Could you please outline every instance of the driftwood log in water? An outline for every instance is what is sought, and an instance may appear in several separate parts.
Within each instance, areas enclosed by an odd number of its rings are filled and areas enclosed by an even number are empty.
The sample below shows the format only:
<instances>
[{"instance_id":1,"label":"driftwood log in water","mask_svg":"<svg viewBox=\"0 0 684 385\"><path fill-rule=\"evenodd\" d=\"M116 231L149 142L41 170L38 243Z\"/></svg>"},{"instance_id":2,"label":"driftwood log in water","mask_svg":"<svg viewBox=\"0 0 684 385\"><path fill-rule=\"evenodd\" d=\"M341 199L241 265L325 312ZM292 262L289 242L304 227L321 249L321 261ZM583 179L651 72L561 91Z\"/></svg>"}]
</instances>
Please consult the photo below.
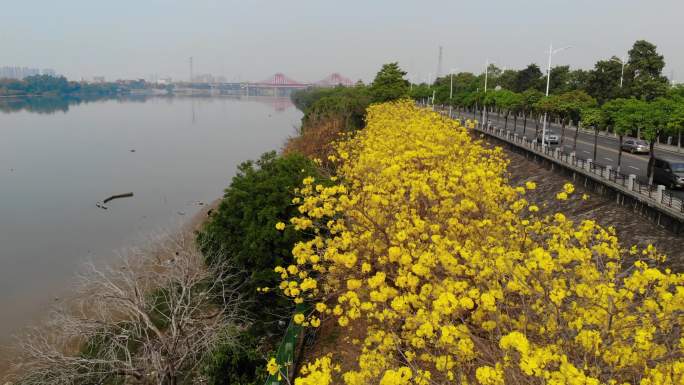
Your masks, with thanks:
<instances>
[{"instance_id":1,"label":"driftwood log in water","mask_svg":"<svg viewBox=\"0 0 684 385\"><path fill-rule=\"evenodd\" d=\"M134 194L131 192L128 193L113 195L109 197L102 201L103 203L104 204L105 204L112 200L122 198L132 197Z\"/></svg>"},{"instance_id":2,"label":"driftwood log in water","mask_svg":"<svg viewBox=\"0 0 684 385\"><path fill-rule=\"evenodd\" d=\"M115 199L131 197L134 195L132 192L127 193L114 195L113 195L107 198L101 202L97 202L96 205L97 207L102 209L107 210L108 208L105 204L110 201Z\"/></svg>"}]
</instances>

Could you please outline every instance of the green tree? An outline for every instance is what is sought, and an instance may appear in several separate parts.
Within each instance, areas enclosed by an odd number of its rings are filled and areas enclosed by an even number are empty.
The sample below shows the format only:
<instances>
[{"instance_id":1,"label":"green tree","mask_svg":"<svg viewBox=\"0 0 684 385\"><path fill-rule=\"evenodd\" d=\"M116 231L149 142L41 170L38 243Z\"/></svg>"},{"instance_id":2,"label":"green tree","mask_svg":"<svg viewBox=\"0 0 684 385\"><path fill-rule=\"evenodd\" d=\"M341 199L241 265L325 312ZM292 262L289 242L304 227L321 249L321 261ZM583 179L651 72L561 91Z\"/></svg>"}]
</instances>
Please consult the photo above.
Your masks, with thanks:
<instances>
[{"instance_id":1,"label":"green tree","mask_svg":"<svg viewBox=\"0 0 684 385\"><path fill-rule=\"evenodd\" d=\"M617 149L618 153L617 169L618 173L621 169L622 145L625 134L629 134L639 130L642 124L644 108L644 102L634 99L615 99L605 103L602 107L606 121L608 125L618 137Z\"/></svg>"},{"instance_id":2,"label":"green tree","mask_svg":"<svg viewBox=\"0 0 684 385\"><path fill-rule=\"evenodd\" d=\"M549 96L544 96L536 103L534 107L540 115L544 114L549 122L555 117L560 118L561 117L562 109L561 101L558 95L551 95ZM537 125L536 132L536 137L539 137L539 128Z\"/></svg>"},{"instance_id":3,"label":"green tree","mask_svg":"<svg viewBox=\"0 0 684 385\"><path fill-rule=\"evenodd\" d=\"M623 93L620 87L620 79L622 67L619 57L614 56L608 60L601 60L596 63L593 70L589 71L587 86L587 92L601 104L618 97Z\"/></svg>"},{"instance_id":4,"label":"green tree","mask_svg":"<svg viewBox=\"0 0 684 385\"><path fill-rule=\"evenodd\" d=\"M568 85L570 90L582 90L587 91L588 88L588 84L590 76L590 71L585 70L581 69L571 70L568 77Z\"/></svg>"},{"instance_id":5,"label":"green tree","mask_svg":"<svg viewBox=\"0 0 684 385\"><path fill-rule=\"evenodd\" d=\"M627 65L625 69L625 86L629 91L630 95L636 98L651 101L663 95L667 92L668 84L667 78L661 74L665 64L664 57L657 52L657 47L653 44L644 40L640 40L635 42L633 46L628 53L629 57Z\"/></svg>"},{"instance_id":6,"label":"green tree","mask_svg":"<svg viewBox=\"0 0 684 385\"><path fill-rule=\"evenodd\" d=\"M277 315L287 317L290 313L291 303L275 293L257 293L257 287L275 287L279 282L279 275L272 270L277 266L288 265L292 262L291 251L295 243L306 238L302 232L296 231L289 225L282 231L277 230L275 226L278 221L288 222L290 218L298 214L296 206L292 204L294 189L301 185L303 178L309 175L317 175L316 168L312 161L300 155L276 156L274 151L262 155L258 161L246 161L240 165L220 204L197 234L197 242L204 255L209 256L207 261L210 265L219 262L226 263L243 273L244 282L243 286L244 294L251 302L250 310L265 330L277 327L272 324L279 319Z\"/></svg>"},{"instance_id":7,"label":"green tree","mask_svg":"<svg viewBox=\"0 0 684 385\"><path fill-rule=\"evenodd\" d=\"M262 339L249 333L244 333L239 336L237 343L226 343L216 348L204 361L200 369L208 385L261 385L265 382L267 375L265 368L266 368L265 352L258 350Z\"/></svg>"},{"instance_id":8,"label":"green tree","mask_svg":"<svg viewBox=\"0 0 684 385\"><path fill-rule=\"evenodd\" d=\"M668 94L667 96L671 98L680 98L679 102L682 102L682 99L684 99L684 84L677 84L673 86L668 90Z\"/></svg>"},{"instance_id":9,"label":"green tree","mask_svg":"<svg viewBox=\"0 0 684 385\"><path fill-rule=\"evenodd\" d=\"M451 79L449 75L447 75L436 79L431 88L435 91L435 102L438 104L446 104L450 103L449 97L450 93ZM432 91L430 91L430 96L432 96Z\"/></svg>"},{"instance_id":10,"label":"green tree","mask_svg":"<svg viewBox=\"0 0 684 385\"><path fill-rule=\"evenodd\" d=\"M485 112L484 118L483 118L485 125L489 118L489 113L496 105L496 101L497 101L496 97L497 91L491 91L484 93L482 93L481 104Z\"/></svg>"},{"instance_id":11,"label":"green tree","mask_svg":"<svg viewBox=\"0 0 684 385\"><path fill-rule=\"evenodd\" d=\"M515 90L516 81L518 74L517 70L507 69L501 73L498 77L496 81L496 85L504 89L511 90Z\"/></svg>"},{"instance_id":12,"label":"green tree","mask_svg":"<svg viewBox=\"0 0 684 385\"><path fill-rule=\"evenodd\" d=\"M412 99L419 100L425 100L432 96L432 91L430 85L424 83L419 84L415 84L410 87L409 95Z\"/></svg>"},{"instance_id":13,"label":"green tree","mask_svg":"<svg viewBox=\"0 0 684 385\"><path fill-rule=\"evenodd\" d=\"M537 90L533 89L529 89L521 93L522 102L521 100L522 105L523 119L523 135L525 135L528 116L529 116L535 112L535 107L540 100L544 97L544 94Z\"/></svg>"},{"instance_id":14,"label":"green tree","mask_svg":"<svg viewBox=\"0 0 684 385\"><path fill-rule=\"evenodd\" d=\"M507 129L508 120L511 113L515 114L514 115L515 124L514 127L517 126L517 113L521 108L522 102L522 98L520 94L507 90L500 90L492 93L493 97L498 108L504 111L505 122L504 129Z\"/></svg>"},{"instance_id":15,"label":"green tree","mask_svg":"<svg viewBox=\"0 0 684 385\"><path fill-rule=\"evenodd\" d=\"M556 66L551 69L551 73L549 81L549 89L551 94L561 94L570 91L570 68L567 64L563 66Z\"/></svg>"},{"instance_id":16,"label":"green tree","mask_svg":"<svg viewBox=\"0 0 684 385\"><path fill-rule=\"evenodd\" d=\"M322 120L337 120L342 122L344 128L349 131L358 129L363 127L365 123L365 116L366 110L370 103L370 96L367 87L363 86L358 86L354 87L339 87L333 88L334 92L325 94L319 99L315 100L311 106L304 110L304 116L302 120L302 131Z\"/></svg>"},{"instance_id":17,"label":"green tree","mask_svg":"<svg viewBox=\"0 0 684 385\"><path fill-rule=\"evenodd\" d=\"M682 141L682 137L681 133L684 128L684 97L676 97L672 99L674 99L675 107L670 116L667 124L670 131L677 133L677 141L678 149L681 149Z\"/></svg>"},{"instance_id":18,"label":"green tree","mask_svg":"<svg viewBox=\"0 0 684 385\"><path fill-rule=\"evenodd\" d=\"M596 159L597 155L597 149L598 135L599 129L605 125L605 114L600 108L596 107L583 107L580 112L581 120L584 125L589 127L593 127L594 131L593 159Z\"/></svg>"},{"instance_id":19,"label":"green tree","mask_svg":"<svg viewBox=\"0 0 684 385\"><path fill-rule=\"evenodd\" d=\"M652 102L642 102L638 113L642 116L643 126L643 136L649 143L649 159L647 173L649 180L649 184L653 184L653 169L655 161L654 146L656 142L663 133L669 132L675 126L671 124L673 115L676 114L678 106L674 100L661 97Z\"/></svg>"},{"instance_id":20,"label":"green tree","mask_svg":"<svg viewBox=\"0 0 684 385\"><path fill-rule=\"evenodd\" d=\"M573 90L559 95L560 105L560 113L562 117L561 141L561 145L563 144L565 127L568 122L575 122L575 132L573 144L573 151L576 150L578 136L582 109L596 106L597 104L596 100L590 96L585 91L579 90Z\"/></svg>"},{"instance_id":21,"label":"green tree","mask_svg":"<svg viewBox=\"0 0 684 385\"><path fill-rule=\"evenodd\" d=\"M409 82L404 77L406 74L399 66L397 62L392 63L384 64L376 76L370 88L371 99L373 103L378 103L390 101L409 96Z\"/></svg>"},{"instance_id":22,"label":"green tree","mask_svg":"<svg viewBox=\"0 0 684 385\"><path fill-rule=\"evenodd\" d=\"M529 89L540 89L542 84L542 73L539 67L535 64L530 64L524 69L518 72L515 82L515 86L513 91L518 92L523 92Z\"/></svg>"},{"instance_id":23,"label":"green tree","mask_svg":"<svg viewBox=\"0 0 684 385\"><path fill-rule=\"evenodd\" d=\"M487 88L493 90L498 84L498 80L502 73L502 70L494 64L490 63L487 68ZM483 76L483 87L484 85L484 73Z\"/></svg>"}]
</instances>

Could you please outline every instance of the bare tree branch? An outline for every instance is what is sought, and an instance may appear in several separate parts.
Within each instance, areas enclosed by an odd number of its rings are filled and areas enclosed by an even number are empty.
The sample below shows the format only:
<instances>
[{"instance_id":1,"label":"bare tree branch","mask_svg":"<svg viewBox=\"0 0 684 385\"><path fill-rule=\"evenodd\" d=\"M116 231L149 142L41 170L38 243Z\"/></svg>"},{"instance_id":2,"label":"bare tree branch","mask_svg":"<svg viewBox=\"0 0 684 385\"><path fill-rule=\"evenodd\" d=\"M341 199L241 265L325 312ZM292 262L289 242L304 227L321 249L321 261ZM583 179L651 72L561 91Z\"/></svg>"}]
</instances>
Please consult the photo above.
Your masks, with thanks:
<instances>
[{"instance_id":1,"label":"bare tree branch","mask_svg":"<svg viewBox=\"0 0 684 385\"><path fill-rule=\"evenodd\" d=\"M168 238L153 251L132 250L123 255L116 265L100 267L90 263L79 277L79 287L75 300L68 305L53 310L46 325L32 329L18 340L19 355L13 371L13 383L29 385L47 384L102 383L114 378L123 378L125 383L175 385L178 379L194 369L204 356L220 343L237 343L235 337L250 321L243 312L244 304L240 291L238 275L224 266L207 267L200 252L186 237Z\"/></svg>"}]
</instances>

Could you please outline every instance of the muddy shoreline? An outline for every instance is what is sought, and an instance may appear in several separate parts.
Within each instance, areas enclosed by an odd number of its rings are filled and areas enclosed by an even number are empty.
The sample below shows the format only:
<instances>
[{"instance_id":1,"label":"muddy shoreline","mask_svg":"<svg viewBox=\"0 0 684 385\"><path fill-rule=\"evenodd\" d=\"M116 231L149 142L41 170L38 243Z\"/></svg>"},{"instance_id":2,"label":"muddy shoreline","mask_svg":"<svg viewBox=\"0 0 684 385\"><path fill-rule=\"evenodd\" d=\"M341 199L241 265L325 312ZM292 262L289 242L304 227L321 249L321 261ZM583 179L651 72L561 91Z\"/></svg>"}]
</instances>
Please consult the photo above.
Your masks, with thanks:
<instances>
[{"instance_id":1,"label":"muddy shoreline","mask_svg":"<svg viewBox=\"0 0 684 385\"><path fill-rule=\"evenodd\" d=\"M187 240L194 241L194 235L196 231L200 230L202 226L207 220L211 211L216 210L222 201L221 196L210 203L203 205L201 209L181 225L180 229L176 233L171 235L182 237ZM8 344L0 345L0 382L9 371L14 354L12 343ZM47 311L37 318L27 320L25 326L36 325L40 325L47 315ZM154 242L150 246L151 255L154 255ZM16 334L21 335L21 329ZM69 301L68 297L62 301Z\"/></svg>"}]
</instances>

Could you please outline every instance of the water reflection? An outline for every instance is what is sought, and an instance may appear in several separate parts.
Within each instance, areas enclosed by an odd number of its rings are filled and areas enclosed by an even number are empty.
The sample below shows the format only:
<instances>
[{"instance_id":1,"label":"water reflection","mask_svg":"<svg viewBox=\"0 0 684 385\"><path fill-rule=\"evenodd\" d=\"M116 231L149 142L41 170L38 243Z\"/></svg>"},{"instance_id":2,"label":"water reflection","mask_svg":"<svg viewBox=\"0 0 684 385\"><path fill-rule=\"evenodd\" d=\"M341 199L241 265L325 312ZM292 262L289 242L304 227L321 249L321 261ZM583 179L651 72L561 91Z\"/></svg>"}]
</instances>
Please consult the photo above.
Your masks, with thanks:
<instances>
[{"instance_id":1,"label":"water reflection","mask_svg":"<svg viewBox=\"0 0 684 385\"><path fill-rule=\"evenodd\" d=\"M105 96L101 97L39 97L17 98L0 98L0 112L5 113L11 113L23 111L40 114L45 114L64 113L68 112L70 107L88 103L108 101L117 101L121 103L139 102L142 103L154 98L160 98L169 99L169 103L174 99L194 99L191 103L192 109L192 123L196 122L195 102L204 103L218 102L228 100L246 100L255 101L270 106L275 112L282 112L294 107L292 102L289 97L247 96L178 96L170 95L168 96L130 95L113 98Z\"/></svg>"},{"instance_id":2,"label":"water reflection","mask_svg":"<svg viewBox=\"0 0 684 385\"><path fill-rule=\"evenodd\" d=\"M2 346L29 320L38 317L54 297L67 295L74 274L84 260L106 260L115 254L115 250L144 241L148 235L176 228L200 209L198 202L209 203L221 196L240 162L257 157L265 151L279 149L301 119L301 113L293 107L287 98L207 96L201 97L179 96L141 97L111 99L43 98L0 100L0 245L0 368L2 364ZM97 202L109 196L133 191L134 197L107 202L107 211L97 207Z\"/></svg>"}]
</instances>

